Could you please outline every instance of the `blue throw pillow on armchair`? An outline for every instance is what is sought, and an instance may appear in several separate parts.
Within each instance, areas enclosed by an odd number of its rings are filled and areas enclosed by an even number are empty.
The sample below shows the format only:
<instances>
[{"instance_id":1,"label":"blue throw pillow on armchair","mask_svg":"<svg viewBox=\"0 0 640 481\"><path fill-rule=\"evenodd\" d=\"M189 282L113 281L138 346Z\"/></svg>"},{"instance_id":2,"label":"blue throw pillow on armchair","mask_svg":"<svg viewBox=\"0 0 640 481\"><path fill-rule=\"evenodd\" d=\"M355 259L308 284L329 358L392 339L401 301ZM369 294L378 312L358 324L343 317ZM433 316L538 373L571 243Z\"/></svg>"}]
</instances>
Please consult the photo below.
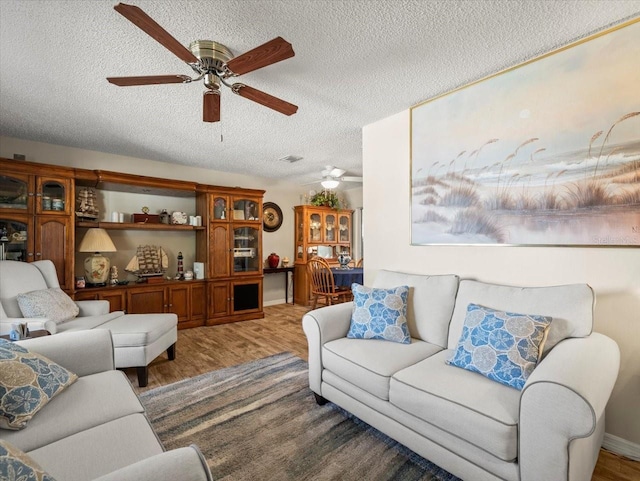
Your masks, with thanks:
<instances>
[{"instance_id":1,"label":"blue throw pillow on armchair","mask_svg":"<svg viewBox=\"0 0 640 481\"><path fill-rule=\"evenodd\" d=\"M389 289L371 288L354 283L352 289L354 301L350 327L346 337L357 339L377 339L409 344L411 340L407 323L407 302L409 290L409 286L401 286Z\"/></svg>"}]
</instances>

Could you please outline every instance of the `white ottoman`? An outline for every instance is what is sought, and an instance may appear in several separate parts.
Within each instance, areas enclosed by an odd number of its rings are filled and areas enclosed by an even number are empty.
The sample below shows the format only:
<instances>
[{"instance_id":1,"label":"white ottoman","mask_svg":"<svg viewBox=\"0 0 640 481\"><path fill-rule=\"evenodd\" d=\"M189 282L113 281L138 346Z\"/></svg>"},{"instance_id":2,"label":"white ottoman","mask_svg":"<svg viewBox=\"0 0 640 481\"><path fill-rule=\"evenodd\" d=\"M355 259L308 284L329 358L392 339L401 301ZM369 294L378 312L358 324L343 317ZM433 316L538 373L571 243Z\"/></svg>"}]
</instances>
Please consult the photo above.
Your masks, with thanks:
<instances>
[{"instance_id":1,"label":"white ottoman","mask_svg":"<svg viewBox=\"0 0 640 481\"><path fill-rule=\"evenodd\" d=\"M175 344L177 340L177 316L173 314L154 313L156 314L127 314L113 319L97 328L110 329L114 344L115 368L137 367L138 383L140 387L146 386L148 381L148 364L166 349L169 360L175 359Z\"/></svg>"}]
</instances>

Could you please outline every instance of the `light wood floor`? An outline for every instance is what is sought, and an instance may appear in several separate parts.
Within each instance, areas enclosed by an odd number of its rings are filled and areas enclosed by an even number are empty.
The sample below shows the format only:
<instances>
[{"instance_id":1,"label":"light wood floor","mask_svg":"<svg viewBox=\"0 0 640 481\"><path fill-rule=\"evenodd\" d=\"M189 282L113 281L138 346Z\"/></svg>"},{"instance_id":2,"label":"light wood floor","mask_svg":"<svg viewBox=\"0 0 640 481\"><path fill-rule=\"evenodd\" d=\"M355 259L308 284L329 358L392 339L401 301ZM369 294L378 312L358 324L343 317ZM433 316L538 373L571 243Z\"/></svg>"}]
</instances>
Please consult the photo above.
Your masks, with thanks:
<instances>
[{"instance_id":1,"label":"light wood floor","mask_svg":"<svg viewBox=\"0 0 640 481\"><path fill-rule=\"evenodd\" d=\"M148 387L138 389L135 369L127 370L127 374L139 393L140 392L225 367L231 366L282 352L290 352L306 360L308 356L306 339L301 326L301 318L308 308L283 304L265 308L265 318L259 320L182 330L178 334L177 353L175 361L168 361L165 353L150 365ZM592 481L640 481L640 463L623 458L607 451L601 450Z\"/></svg>"}]
</instances>

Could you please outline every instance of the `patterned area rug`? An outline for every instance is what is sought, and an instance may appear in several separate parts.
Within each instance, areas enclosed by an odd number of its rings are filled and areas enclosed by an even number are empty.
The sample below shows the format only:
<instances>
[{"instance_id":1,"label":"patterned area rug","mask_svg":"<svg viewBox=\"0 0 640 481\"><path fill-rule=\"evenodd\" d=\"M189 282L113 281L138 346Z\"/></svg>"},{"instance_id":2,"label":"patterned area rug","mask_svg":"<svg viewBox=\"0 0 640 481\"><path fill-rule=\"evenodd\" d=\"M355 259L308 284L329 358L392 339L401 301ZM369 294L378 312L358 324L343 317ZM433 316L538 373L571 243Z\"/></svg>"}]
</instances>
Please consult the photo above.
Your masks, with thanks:
<instances>
[{"instance_id":1,"label":"patterned area rug","mask_svg":"<svg viewBox=\"0 0 640 481\"><path fill-rule=\"evenodd\" d=\"M457 478L409 450L331 403L321 406L317 405L308 386L307 362L287 352L259 360L215 371L145 392L140 396L153 426L167 450L196 443L207 459L215 480L368 480L440 480L451 481Z\"/></svg>"}]
</instances>

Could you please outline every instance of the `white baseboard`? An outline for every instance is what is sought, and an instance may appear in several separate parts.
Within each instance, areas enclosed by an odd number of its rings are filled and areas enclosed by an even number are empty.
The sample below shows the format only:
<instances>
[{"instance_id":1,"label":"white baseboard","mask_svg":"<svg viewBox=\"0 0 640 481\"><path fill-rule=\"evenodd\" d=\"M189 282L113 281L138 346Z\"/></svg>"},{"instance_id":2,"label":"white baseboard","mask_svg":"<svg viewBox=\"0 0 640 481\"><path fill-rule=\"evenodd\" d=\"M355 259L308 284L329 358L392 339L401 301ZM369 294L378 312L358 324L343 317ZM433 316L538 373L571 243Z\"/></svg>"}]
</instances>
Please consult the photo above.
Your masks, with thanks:
<instances>
[{"instance_id":1,"label":"white baseboard","mask_svg":"<svg viewBox=\"0 0 640 481\"><path fill-rule=\"evenodd\" d=\"M616 436L606 433L605 432L602 447L607 450L626 457L636 461L640 461L640 445Z\"/></svg>"},{"instance_id":2,"label":"white baseboard","mask_svg":"<svg viewBox=\"0 0 640 481\"><path fill-rule=\"evenodd\" d=\"M285 304L285 300L283 297L282 299L278 299L269 301L263 302L263 306L269 306L281 304ZM290 301L291 303L291 300Z\"/></svg>"}]
</instances>

